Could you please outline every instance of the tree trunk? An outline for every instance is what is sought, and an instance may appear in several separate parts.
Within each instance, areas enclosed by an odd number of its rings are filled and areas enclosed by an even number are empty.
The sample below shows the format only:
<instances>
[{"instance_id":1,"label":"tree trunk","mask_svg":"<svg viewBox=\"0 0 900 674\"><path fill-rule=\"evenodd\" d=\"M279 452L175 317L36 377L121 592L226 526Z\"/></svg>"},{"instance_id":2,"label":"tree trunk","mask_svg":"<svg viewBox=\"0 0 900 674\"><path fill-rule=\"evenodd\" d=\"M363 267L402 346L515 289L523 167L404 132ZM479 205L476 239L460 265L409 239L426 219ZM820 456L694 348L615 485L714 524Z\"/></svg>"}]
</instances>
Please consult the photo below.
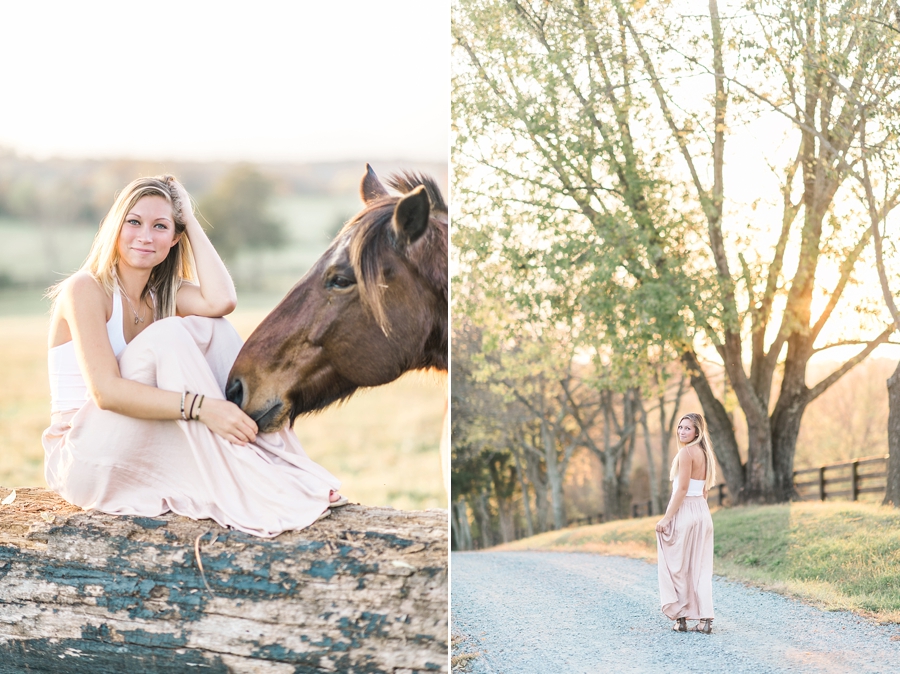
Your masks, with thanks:
<instances>
[{"instance_id":1,"label":"tree trunk","mask_svg":"<svg viewBox=\"0 0 900 674\"><path fill-rule=\"evenodd\" d=\"M629 516L631 497L629 488L630 484L627 479L623 480L617 473L617 456L611 452L606 452L605 457L603 484L604 494L604 516L607 521L625 518Z\"/></svg>"},{"instance_id":2,"label":"tree trunk","mask_svg":"<svg viewBox=\"0 0 900 674\"><path fill-rule=\"evenodd\" d=\"M739 494L738 503L770 503L774 501L774 495L773 491L774 481L772 438L771 424L768 415L756 409L753 415L747 415L744 409L748 425L748 457L744 490Z\"/></svg>"},{"instance_id":3,"label":"tree trunk","mask_svg":"<svg viewBox=\"0 0 900 674\"><path fill-rule=\"evenodd\" d=\"M807 403L802 395L790 396L782 395L779 400L779 404L773 415L772 428L773 440L774 488L774 501L779 502L789 501L796 498L796 491L793 484L794 457L802 419ZM782 406L782 401L788 401Z\"/></svg>"},{"instance_id":4,"label":"tree trunk","mask_svg":"<svg viewBox=\"0 0 900 674\"><path fill-rule=\"evenodd\" d=\"M522 495L524 512L526 525L526 536L529 537L533 536L535 532L531 509L530 498L527 484L525 480L522 464L522 459L519 454L518 449L515 445L511 445L510 449L514 457L515 462Z\"/></svg>"},{"instance_id":5,"label":"tree trunk","mask_svg":"<svg viewBox=\"0 0 900 674\"><path fill-rule=\"evenodd\" d=\"M659 490L659 486L652 449L651 435L649 429L649 425L647 421L647 415L641 407L641 421L647 458L648 469L648 479L650 490L650 500L653 505L654 512L660 513L661 502Z\"/></svg>"},{"instance_id":6,"label":"tree trunk","mask_svg":"<svg viewBox=\"0 0 900 674\"><path fill-rule=\"evenodd\" d=\"M472 535L468 519L467 504L464 498L451 507L452 523L454 540L456 544L456 549L464 551L473 549Z\"/></svg>"},{"instance_id":7,"label":"tree trunk","mask_svg":"<svg viewBox=\"0 0 900 674\"><path fill-rule=\"evenodd\" d=\"M633 458L636 445L636 428L630 436L623 448L618 475L619 505L618 512L622 513L622 517L626 518L631 516L631 508L633 497L630 487L631 483Z\"/></svg>"},{"instance_id":8,"label":"tree trunk","mask_svg":"<svg viewBox=\"0 0 900 674\"><path fill-rule=\"evenodd\" d=\"M604 521L611 521L623 518L619 511L620 501L617 482L614 476L608 477L614 473L605 468L603 481Z\"/></svg>"},{"instance_id":9,"label":"tree trunk","mask_svg":"<svg viewBox=\"0 0 900 674\"><path fill-rule=\"evenodd\" d=\"M493 487L494 496L497 502L500 540L504 543L509 542L515 539L514 509L512 500L516 484L516 469L509 465L509 457L504 453L495 453L488 462L488 467Z\"/></svg>"},{"instance_id":10,"label":"tree trunk","mask_svg":"<svg viewBox=\"0 0 900 674\"><path fill-rule=\"evenodd\" d=\"M887 382L889 401L888 439L889 451L887 484L884 504L900 508L900 363L897 368Z\"/></svg>"},{"instance_id":11,"label":"tree trunk","mask_svg":"<svg viewBox=\"0 0 900 674\"><path fill-rule=\"evenodd\" d=\"M686 352L683 360L690 375L690 382L701 403L716 457L724 475L723 476L733 503L741 502L745 484L745 471L740 458L733 425L724 406L715 396L693 353Z\"/></svg>"},{"instance_id":12,"label":"tree trunk","mask_svg":"<svg viewBox=\"0 0 900 674\"><path fill-rule=\"evenodd\" d=\"M447 671L448 623L447 514L441 511L408 512L348 505L305 530L266 540L223 528L210 521L196 521L170 514L154 517L128 517L81 511L45 489L22 489L13 504L0 507L0 671L57 672L95 674L131 672L172 674L185 671L225 672L338 671L401 672Z\"/></svg>"},{"instance_id":13,"label":"tree trunk","mask_svg":"<svg viewBox=\"0 0 900 674\"><path fill-rule=\"evenodd\" d=\"M507 499L502 500L498 500L499 525L501 542L506 543L515 540L515 530L514 515L512 505Z\"/></svg>"},{"instance_id":14,"label":"tree trunk","mask_svg":"<svg viewBox=\"0 0 900 674\"><path fill-rule=\"evenodd\" d=\"M494 542L491 519L487 503L488 497L486 492L483 490L475 496L475 507L473 511L478 525L482 549L492 547Z\"/></svg>"},{"instance_id":15,"label":"tree trunk","mask_svg":"<svg viewBox=\"0 0 900 674\"><path fill-rule=\"evenodd\" d=\"M541 473L538 461L529 459L527 466L530 480L535 493L535 505L537 521L536 525L539 533L549 530L549 512L550 506L547 494L547 482Z\"/></svg>"},{"instance_id":16,"label":"tree trunk","mask_svg":"<svg viewBox=\"0 0 900 674\"><path fill-rule=\"evenodd\" d=\"M564 528L566 524L565 517L565 507L563 491L562 475L559 469L557 446L545 420L541 418L541 433L544 446L545 463L547 472L547 477L551 494L554 529L559 530Z\"/></svg>"},{"instance_id":17,"label":"tree trunk","mask_svg":"<svg viewBox=\"0 0 900 674\"><path fill-rule=\"evenodd\" d=\"M451 538L451 550L466 550L465 544L462 535L461 528L458 521L457 508L457 503L451 503L450 508Z\"/></svg>"}]
</instances>

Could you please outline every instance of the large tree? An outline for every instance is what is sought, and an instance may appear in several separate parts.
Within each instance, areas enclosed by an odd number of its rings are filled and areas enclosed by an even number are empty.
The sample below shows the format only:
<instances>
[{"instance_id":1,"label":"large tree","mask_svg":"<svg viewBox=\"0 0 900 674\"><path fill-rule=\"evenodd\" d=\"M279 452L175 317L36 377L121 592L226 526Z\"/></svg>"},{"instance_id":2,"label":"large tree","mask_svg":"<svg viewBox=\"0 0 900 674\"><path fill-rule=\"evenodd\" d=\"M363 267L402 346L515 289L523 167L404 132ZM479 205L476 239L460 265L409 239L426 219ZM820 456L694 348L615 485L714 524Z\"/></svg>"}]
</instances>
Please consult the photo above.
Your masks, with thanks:
<instances>
[{"instance_id":1,"label":"large tree","mask_svg":"<svg viewBox=\"0 0 900 674\"><path fill-rule=\"evenodd\" d=\"M805 407L889 337L893 326L862 320L843 336L832 325L854 319L846 293L870 240L869 222L854 190L846 185L861 156L857 130L863 117L889 116L900 78L896 35L889 29L891 4L883 2L747 2L729 8L731 15L723 19L714 0L705 16L682 16L668 3L573 0L553 2L460 2L453 17L457 64L454 79L454 124L462 212L480 223L462 231L458 244L480 254L501 251L512 271L501 287L535 309L583 316L585 337L615 346L616 353L641 352L659 341L679 350L706 415L726 482L737 501L773 501L791 498L794 449ZM761 176L755 197L731 200L726 193L727 163L740 164L747 149L745 126L764 122L795 146L774 190ZM735 429L721 399L714 394L701 360L710 348L719 356L747 424L746 461L741 456ZM807 366L815 352L846 342L860 343L860 350L818 383L806 384ZM732 156L725 142L743 137L744 146ZM776 143L765 159L782 163ZM781 204L776 216L766 203ZM746 215L761 202L760 215Z\"/></svg>"},{"instance_id":2,"label":"large tree","mask_svg":"<svg viewBox=\"0 0 900 674\"><path fill-rule=\"evenodd\" d=\"M888 218L900 202L900 186L898 146L894 145L892 151L882 152L875 158L879 168L874 178L870 166L871 162L867 152L866 137L868 121L864 119L860 128L860 141L862 149L861 171L857 176L861 184L868 208L875 253L875 262L883 297L895 327L900 330L900 316L885 263L884 240L886 232L882 233L882 227L886 228ZM889 405L888 436L889 458L885 494L882 504L900 507L900 362L887 381L888 401ZM881 195L880 200L876 195L876 187Z\"/></svg>"},{"instance_id":3,"label":"large tree","mask_svg":"<svg viewBox=\"0 0 900 674\"><path fill-rule=\"evenodd\" d=\"M717 454L729 485L739 500L780 501L793 497L793 459L802 416L808 405L889 337L894 328L889 323L866 339L862 325L853 339L863 347L821 381L807 385L807 369L811 356L829 345L821 343L872 233L849 180L862 155L857 131L866 118L892 116L900 78L900 53L895 33L888 28L895 4L886 2L746 2L746 14L726 31L715 0L709 1L709 28L702 48L681 47L677 40L659 52L659 40L669 36L665 29L643 33L631 11L617 2L617 13L626 23L653 86L656 97L707 221L707 242L715 264L720 312L708 318L706 333L724 362L725 371L748 424L748 459L742 467L734 432L722 402L714 396L692 349L684 357L716 441ZM746 121L748 114L774 113L785 119L795 154L782 173L780 232L771 253L747 258L729 250L725 222L736 214L728 209L724 179L729 123ZM689 73L710 78L714 91L705 119L709 146L698 139L693 122L676 112L675 97L665 89L660 64L670 52L679 52ZM797 251L793 274L786 267L785 252L792 243ZM746 104L740 112L729 116L729 105L733 99ZM776 398L772 400L774 378L780 367L781 379ZM829 265L835 272L830 283L819 276ZM778 298L784 302L781 311L774 311ZM713 179L703 180L701 165ZM892 140L883 135L878 142L888 144Z\"/></svg>"},{"instance_id":4,"label":"large tree","mask_svg":"<svg viewBox=\"0 0 900 674\"><path fill-rule=\"evenodd\" d=\"M703 277L696 272L706 263L689 255L693 224L676 206L683 198L664 178L664 156L642 141L645 130L654 124L641 90L631 88L633 58L623 51L624 25L588 27L589 7L576 2L589 34L590 54L581 53L586 34L571 31L566 21L551 22L519 3L462 3L454 17L456 67L454 77L455 180L460 208L454 241L462 273L489 279L482 292L501 299L520 322L562 330L589 375L585 383L570 370L562 377L539 357L530 367L545 370L544 390L567 394L556 406L558 419L576 423L577 444L595 452L605 469L606 514L620 517L630 509L630 473L643 384L650 380L649 371L674 355L668 338L685 341L685 297L692 308L703 303ZM519 401L550 428L559 426L534 403ZM568 389L580 383L578 396Z\"/></svg>"}]
</instances>

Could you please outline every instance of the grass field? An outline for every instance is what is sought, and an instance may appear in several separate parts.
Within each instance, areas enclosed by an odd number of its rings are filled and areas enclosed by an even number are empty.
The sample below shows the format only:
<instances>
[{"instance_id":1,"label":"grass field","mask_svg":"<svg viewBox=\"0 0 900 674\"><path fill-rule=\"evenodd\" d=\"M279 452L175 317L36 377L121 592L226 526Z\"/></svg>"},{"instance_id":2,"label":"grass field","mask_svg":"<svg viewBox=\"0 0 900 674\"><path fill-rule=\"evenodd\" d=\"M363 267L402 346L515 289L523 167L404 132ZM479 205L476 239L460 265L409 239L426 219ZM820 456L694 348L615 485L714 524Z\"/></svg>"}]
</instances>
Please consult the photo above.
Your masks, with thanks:
<instances>
[{"instance_id":1,"label":"grass field","mask_svg":"<svg viewBox=\"0 0 900 674\"><path fill-rule=\"evenodd\" d=\"M851 610L884 622L900 622L900 510L878 505L846 502L825 502L719 509L713 512L715 532L715 574L799 598L829 610ZM501 546L505 550L560 550L614 554L656 561L655 516L549 532Z\"/></svg>"},{"instance_id":2,"label":"grass field","mask_svg":"<svg viewBox=\"0 0 900 674\"><path fill-rule=\"evenodd\" d=\"M296 421L294 429L310 456L343 481L342 491L351 501L407 509L445 508L447 498L442 483L438 449L446 395L446 376L434 374L412 373L391 384L360 393L345 404ZM0 316L0 330L5 348L0 354L0 484L7 487L26 486L44 486L41 433L49 423L50 400L47 367L47 314L28 312L32 315ZM245 339L267 312L262 299L249 302L250 308L240 309L230 318Z\"/></svg>"}]
</instances>

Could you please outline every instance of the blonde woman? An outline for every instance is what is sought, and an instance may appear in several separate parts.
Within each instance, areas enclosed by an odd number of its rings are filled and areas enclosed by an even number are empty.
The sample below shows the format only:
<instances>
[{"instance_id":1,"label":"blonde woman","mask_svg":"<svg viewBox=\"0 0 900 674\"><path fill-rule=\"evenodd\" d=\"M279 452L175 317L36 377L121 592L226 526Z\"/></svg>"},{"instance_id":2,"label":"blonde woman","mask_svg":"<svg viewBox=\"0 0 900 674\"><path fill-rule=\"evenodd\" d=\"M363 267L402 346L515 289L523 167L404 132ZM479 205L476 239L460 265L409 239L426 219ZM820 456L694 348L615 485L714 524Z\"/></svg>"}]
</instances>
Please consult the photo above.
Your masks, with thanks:
<instances>
[{"instance_id":1,"label":"blonde woman","mask_svg":"<svg viewBox=\"0 0 900 674\"><path fill-rule=\"evenodd\" d=\"M273 536L285 530L307 527L331 507L347 502L336 493L340 482L306 456L291 430L258 435L255 422L221 393L231 366L241 346L240 338L223 316L235 309L236 291L227 270L193 214L189 194L172 176L136 179L120 193L102 223L83 268L50 290L53 306L49 338L49 366L51 390L51 426L44 432L45 476L49 487L75 505L108 513L153 516L171 511L197 519L207 518L254 535Z\"/></svg>"},{"instance_id":2,"label":"blonde woman","mask_svg":"<svg viewBox=\"0 0 900 674\"><path fill-rule=\"evenodd\" d=\"M686 620L700 620L691 630L710 635L714 616L712 598L713 526L707 502L708 491L715 483L715 462L704 418L698 413L689 413L680 418L677 435L680 448L672 464L670 477L673 481L672 495L664 517L656 525L658 548L658 573L662 610L667 617L676 621L673 630L683 632L688 631Z\"/></svg>"}]
</instances>

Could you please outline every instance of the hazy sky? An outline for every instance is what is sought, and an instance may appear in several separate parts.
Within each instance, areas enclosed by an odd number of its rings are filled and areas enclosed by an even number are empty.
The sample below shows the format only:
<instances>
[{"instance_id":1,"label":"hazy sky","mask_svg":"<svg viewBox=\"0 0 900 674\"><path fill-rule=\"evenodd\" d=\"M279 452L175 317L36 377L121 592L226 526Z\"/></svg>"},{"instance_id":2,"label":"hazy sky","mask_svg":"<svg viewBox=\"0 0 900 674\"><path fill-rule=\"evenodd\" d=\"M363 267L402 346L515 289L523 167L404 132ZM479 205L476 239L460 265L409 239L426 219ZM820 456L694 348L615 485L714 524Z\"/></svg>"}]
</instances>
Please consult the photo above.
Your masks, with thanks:
<instances>
[{"instance_id":1,"label":"hazy sky","mask_svg":"<svg viewBox=\"0 0 900 674\"><path fill-rule=\"evenodd\" d=\"M0 22L0 144L37 157L64 156L303 161L353 159L402 159L446 162L448 154L449 94L449 0L400 0L312 2L293 0L247 2L192 0L144 2L88 0L70 1L2 2Z\"/></svg>"}]
</instances>

